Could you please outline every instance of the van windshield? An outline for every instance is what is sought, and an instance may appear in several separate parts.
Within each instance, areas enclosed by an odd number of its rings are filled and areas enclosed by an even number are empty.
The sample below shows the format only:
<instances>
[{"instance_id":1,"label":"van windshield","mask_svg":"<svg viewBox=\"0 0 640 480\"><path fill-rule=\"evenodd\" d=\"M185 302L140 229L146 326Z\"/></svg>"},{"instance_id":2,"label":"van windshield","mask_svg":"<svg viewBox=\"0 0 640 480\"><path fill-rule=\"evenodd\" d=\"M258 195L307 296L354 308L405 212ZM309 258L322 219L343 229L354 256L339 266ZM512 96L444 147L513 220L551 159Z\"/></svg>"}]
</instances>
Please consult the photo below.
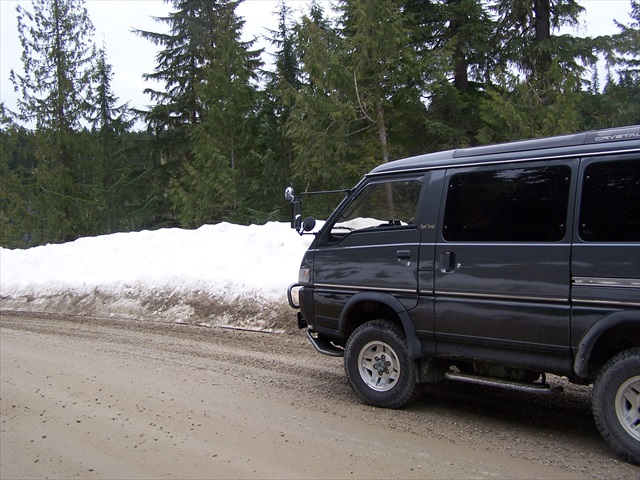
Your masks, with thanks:
<instances>
[{"instance_id":1,"label":"van windshield","mask_svg":"<svg viewBox=\"0 0 640 480\"><path fill-rule=\"evenodd\" d=\"M359 230L368 228L405 226L415 224L415 220L422 186L422 178L414 178L412 179L379 181L370 183L362 190L358 194L345 210L333 226L334 229Z\"/></svg>"}]
</instances>

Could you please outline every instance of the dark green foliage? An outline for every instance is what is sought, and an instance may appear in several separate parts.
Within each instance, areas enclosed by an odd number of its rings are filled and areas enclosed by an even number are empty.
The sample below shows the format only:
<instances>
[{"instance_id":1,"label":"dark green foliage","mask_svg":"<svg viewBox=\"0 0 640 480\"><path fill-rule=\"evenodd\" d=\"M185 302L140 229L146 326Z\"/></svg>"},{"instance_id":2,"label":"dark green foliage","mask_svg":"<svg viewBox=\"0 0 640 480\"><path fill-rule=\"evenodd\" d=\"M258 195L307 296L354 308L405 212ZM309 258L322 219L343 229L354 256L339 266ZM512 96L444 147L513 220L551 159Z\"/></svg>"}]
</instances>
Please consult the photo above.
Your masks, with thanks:
<instances>
[{"instance_id":1,"label":"dark green foliage","mask_svg":"<svg viewBox=\"0 0 640 480\"><path fill-rule=\"evenodd\" d=\"M132 128L133 120L126 104L117 106L118 99L111 90L112 73L111 68L106 59L106 53L103 47L99 52L96 65L94 95L89 99L90 119L93 129L93 141L90 148L94 175L92 184L95 201L95 210L91 216L93 225L91 226L95 233L109 233L119 230L124 214L123 208L127 203L130 186L126 180L130 169L124 146L125 134Z\"/></svg>"},{"instance_id":2,"label":"dark green foliage","mask_svg":"<svg viewBox=\"0 0 640 480\"><path fill-rule=\"evenodd\" d=\"M21 97L17 112L0 112L0 246L23 247L112 232L171 226L193 227L220 221L255 223L288 219L288 206L283 199L283 189L290 184L299 192L352 187L372 166L398 158L431 151L621 125L640 123L640 6L638 0L630 0L631 23L619 23L616 35L588 38L566 33L581 20L582 6L574 0L337 0L333 11L323 10L327 3L315 3L298 19L284 0L274 12L278 26L266 33L273 61L264 66L253 41L243 40L244 21L235 13L241 0L171 0L172 12L157 20L168 29L167 33L136 32L160 47L155 70L145 76L161 86L145 90L153 105L146 111L132 112L111 90L112 73L105 47L96 54L92 41L93 31L82 0L33 0L31 11L20 5L18 26L23 49L23 72L11 72L11 78ZM306 197L304 213L326 218L343 195ZM609 74L603 80L596 69L597 54L606 59ZM134 131L134 120L144 123L145 131Z\"/></svg>"},{"instance_id":3,"label":"dark green foliage","mask_svg":"<svg viewBox=\"0 0 640 480\"><path fill-rule=\"evenodd\" d=\"M170 27L170 34L138 31L140 35L164 47L159 56L155 72L145 77L164 82L167 87L161 91L147 90L158 105L145 114L150 129L158 133L158 147L170 165L170 177L167 189L172 211L181 226L191 227L222 220L236 213L243 203L239 186L246 177L246 168L252 159L255 123L257 73L260 66L259 51L251 50L253 42L243 42L241 38L244 21L236 15L237 1L175 0L173 4L175 9L167 18L159 19Z\"/></svg>"},{"instance_id":4,"label":"dark green foliage","mask_svg":"<svg viewBox=\"0 0 640 480\"><path fill-rule=\"evenodd\" d=\"M25 129L14 124L6 114L3 106L0 110L0 123L3 127L0 131L0 245L7 247L24 247L32 244L31 232L35 226L36 222L33 213L35 182L33 171L36 164L34 154L35 148L32 134Z\"/></svg>"},{"instance_id":5,"label":"dark green foliage","mask_svg":"<svg viewBox=\"0 0 640 480\"><path fill-rule=\"evenodd\" d=\"M282 202L283 186L294 183L292 176L292 167L295 157L294 149L291 139L287 137L287 127L299 91L302 85L298 45L291 8L281 1L276 9L277 29L267 31L267 40L274 50L272 55L273 65L271 69L263 71L265 86L258 98L258 120L252 164L252 174L249 182L244 183L247 207L239 210L245 222L261 223L271 220L286 220L288 216L287 206Z\"/></svg>"},{"instance_id":6,"label":"dark green foliage","mask_svg":"<svg viewBox=\"0 0 640 480\"><path fill-rule=\"evenodd\" d=\"M581 129L579 109L580 91L587 82L584 77L587 67L595 65L598 40L557 34L561 27L576 26L583 9L576 0L499 0L493 5L498 17L496 38L499 48L496 52L501 75L492 75L492 86L487 88L488 98L482 102L480 113L483 123L478 132L478 139L483 143L535 137L573 132Z\"/></svg>"},{"instance_id":7,"label":"dark green foliage","mask_svg":"<svg viewBox=\"0 0 640 480\"><path fill-rule=\"evenodd\" d=\"M406 9L414 18L414 29L415 47L421 57L431 69L423 95L428 98L428 110L424 117L425 139L428 143L427 151L432 151L447 148L464 147L477 144L477 134L482 122L480 116L480 105L485 98L485 90L491 82L491 74L498 68L495 47L498 24L490 16L487 5L479 0L452 0L442 1L420 0L407 0Z\"/></svg>"},{"instance_id":8,"label":"dark green foliage","mask_svg":"<svg viewBox=\"0 0 640 480\"><path fill-rule=\"evenodd\" d=\"M616 69L617 77L615 73L610 73L602 97L602 104L603 110L599 110L601 120L597 125L606 127L610 126L640 124L640 0L631 0L631 7L630 16L632 20L629 25L618 22L619 33L613 36L613 53L609 60L609 69Z\"/></svg>"},{"instance_id":9,"label":"dark green foliage","mask_svg":"<svg viewBox=\"0 0 640 480\"><path fill-rule=\"evenodd\" d=\"M39 220L30 235L34 243L45 241L67 241L88 233L83 227L82 218L88 205L93 202L86 183L88 164L79 134L81 122L86 118L86 99L89 92L95 51L91 38L93 27L81 0L32 0L32 12L18 5L18 32L22 47L23 73L11 72L11 79L22 96L18 103L17 119L35 124L39 134L34 137L34 155L38 164L32 171L36 186L31 207L32 215Z\"/></svg>"}]
</instances>

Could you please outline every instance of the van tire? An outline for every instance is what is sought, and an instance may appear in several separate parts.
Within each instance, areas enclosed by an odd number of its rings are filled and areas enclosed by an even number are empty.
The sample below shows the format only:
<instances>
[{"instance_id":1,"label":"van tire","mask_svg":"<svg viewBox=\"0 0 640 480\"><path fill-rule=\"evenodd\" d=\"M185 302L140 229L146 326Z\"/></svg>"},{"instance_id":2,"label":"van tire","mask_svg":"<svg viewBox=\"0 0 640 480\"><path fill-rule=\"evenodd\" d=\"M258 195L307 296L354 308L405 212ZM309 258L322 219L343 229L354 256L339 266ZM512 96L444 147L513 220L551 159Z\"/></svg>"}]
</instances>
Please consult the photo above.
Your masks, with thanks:
<instances>
[{"instance_id":1,"label":"van tire","mask_svg":"<svg viewBox=\"0 0 640 480\"><path fill-rule=\"evenodd\" d=\"M640 348L635 348L621 352L609 360L600 371L594 383L592 394L592 408L595 421L602 435L607 442L621 458L635 464L640 464L640 400Z\"/></svg>"},{"instance_id":2,"label":"van tire","mask_svg":"<svg viewBox=\"0 0 640 480\"><path fill-rule=\"evenodd\" d=\"M418 394L416 378L416 362L410 357L404 332L399 326L384 320L375 320L366 323L357 328L349 338L345 346L344 365L346 375L356 395L366 404L386 408L401 408L411 403Z\"/></svg>"}]
</instances>

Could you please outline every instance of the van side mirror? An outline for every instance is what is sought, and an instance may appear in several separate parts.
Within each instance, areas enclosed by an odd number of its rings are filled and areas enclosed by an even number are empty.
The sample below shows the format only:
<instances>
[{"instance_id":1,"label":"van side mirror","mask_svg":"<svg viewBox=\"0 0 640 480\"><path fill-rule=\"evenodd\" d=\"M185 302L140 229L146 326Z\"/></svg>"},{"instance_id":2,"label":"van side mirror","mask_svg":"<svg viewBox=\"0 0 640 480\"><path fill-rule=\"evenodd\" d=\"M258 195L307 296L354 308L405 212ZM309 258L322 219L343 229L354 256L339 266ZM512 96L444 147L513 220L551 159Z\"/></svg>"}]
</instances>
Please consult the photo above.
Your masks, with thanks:
<instances>
[{"instance_id":1,"label":"van side mirror","mask_svg":"<svg viewBox=\"0 0 640 480\"><path fill-rule=\"evenodd\" d=\"M287 187L285 190L285 200L289 202L289 203L293 203L295 199L295 193L293 188L291 187Z\"/></svg>"},{"instance_id":2,"label":"van side mirror","mask_svg":"<svg viewBox=\"0 0 640 480\"><path fill-rule=\"evenodd\" d=\"M287 202L291 203L291 228L295 229L296 231L300 231L302 224L302 202L300 196L296 197L294 189L291 187L286 187L284 197Z\"/></svg>"},{"instance_id":3,"label":"van side mirror","mask_svg":"<svg viewBox=\"0 0 640 480\"><path fill-rule=\"evenodd\" d=\"M295 229L301 236L305 232L310 232L316 226L316 220L312 217L308 217L303 220L302 217L302 201L300 195L296 196L294 189L291 187L287 187L284 194L285 200L291 204L291 228Z\"/></svg>"},{"instance_id":4,"label":"van side mirror","mask_svg":"<svg viewBox=\"0 0 640 480\"><path fill-rule=\"evenodd\" d=\"M298 199L291 202L292 206L291 213L291 228L293 228L297 231L299 231L302 223L302 203L300 199Z\"/></svg>"},{"instance_id":5,"label":"van side mirror","mask_svg":"<svg viewBox=\"0 0 640 480\"><path fill-rule=\"evenodd\" d=\"M302 229L304 232L308 232L314 229L316 224L316 219L313 217L306 217L302 223Z\"/></svg>"}]
</instances>

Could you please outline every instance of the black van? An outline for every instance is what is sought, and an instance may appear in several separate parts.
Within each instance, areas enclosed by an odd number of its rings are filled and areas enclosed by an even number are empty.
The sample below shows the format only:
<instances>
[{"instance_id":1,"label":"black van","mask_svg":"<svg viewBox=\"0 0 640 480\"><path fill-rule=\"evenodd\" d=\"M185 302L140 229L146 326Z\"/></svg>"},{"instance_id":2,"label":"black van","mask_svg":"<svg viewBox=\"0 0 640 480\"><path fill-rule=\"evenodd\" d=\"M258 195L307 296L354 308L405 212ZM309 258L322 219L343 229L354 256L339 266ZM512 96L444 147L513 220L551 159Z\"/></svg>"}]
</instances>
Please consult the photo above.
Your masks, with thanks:
<instances>
[{"instance_id":1,"label":"black van","mask_svg":"<svg viewBox=\"0 0 640 480\"><path fill-rule=\"evenodd\" d=\"M402 408L418 395L420 385L445 379L479 383L543 393L556 391L546 383L545 372L563 376L578 384L594 384L592 401L595 420L603 436L624 459L640 464L640 125L615 129L440 152L399 160L378 166L350 191L316 234L301 263L299 281L288 289L289 304L298 311L298 323L320 353L344 357L345 372L357 396L370 405L392 408ZM288 188L285 196L293 205L292 224L301 234L314 229L314 219L301 220L301 197Z\"/></svg>"}]
</instances>

